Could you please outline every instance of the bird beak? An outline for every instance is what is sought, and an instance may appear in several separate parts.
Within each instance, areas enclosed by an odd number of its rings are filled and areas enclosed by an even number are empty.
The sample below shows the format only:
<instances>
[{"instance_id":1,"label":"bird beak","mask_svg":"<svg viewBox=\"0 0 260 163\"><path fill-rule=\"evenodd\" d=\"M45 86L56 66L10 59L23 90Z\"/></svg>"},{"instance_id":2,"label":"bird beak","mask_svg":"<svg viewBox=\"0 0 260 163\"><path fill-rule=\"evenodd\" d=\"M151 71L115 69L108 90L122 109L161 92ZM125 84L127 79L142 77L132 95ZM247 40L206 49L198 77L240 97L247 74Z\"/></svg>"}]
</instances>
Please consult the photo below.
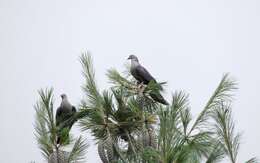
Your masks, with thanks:
<instances>
[{"instance_id":1,"label":"bird beak","mask_svg":"<svg viewBox=\"0 0 260 163\"><path fill-rule=\"evenodd\" d=\"M127 59L127 60L131 59L130 55Z\"/></svg>"}]
</instances>

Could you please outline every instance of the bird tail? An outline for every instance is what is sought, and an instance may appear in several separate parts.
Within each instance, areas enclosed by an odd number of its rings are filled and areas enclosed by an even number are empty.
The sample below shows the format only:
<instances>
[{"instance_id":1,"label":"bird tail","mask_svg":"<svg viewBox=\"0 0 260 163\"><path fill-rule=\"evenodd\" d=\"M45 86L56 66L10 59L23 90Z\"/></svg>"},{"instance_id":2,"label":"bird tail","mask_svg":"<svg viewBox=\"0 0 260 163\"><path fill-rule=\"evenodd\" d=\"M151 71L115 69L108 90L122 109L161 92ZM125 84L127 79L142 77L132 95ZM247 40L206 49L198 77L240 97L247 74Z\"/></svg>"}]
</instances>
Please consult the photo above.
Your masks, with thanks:
<instances>
[{"instance_id":1,"label":"bird tail","mask_svg":"<svg viewBox=\"0 0 260 163\"><path fill-rule=\"evenodd\" d=\"M169 104L160 93L150 93L151 98L156 101L160 103L165 105L169 105Z\"/></svg>"},{"instance_id":2,"label":"bird tail","mask_svg":"<svg viewBox=\"0 0 260 163\"><path fill-rule=\"evenodd\" d=\"M58 144L67 144L67 143L69 140L69 128L66 128L57 133L57 137L56 142Z\"/></svg>"},{"instance_id":3,"label":"bird tail","mask_svg":"<svg viewBox=\"0 0 260 163\"><path fill-rule=\"evenodd\" d=\"M61 138L59 137L57 137L57 142L55 143L60 144L61 142Z\"/></svg>"}]
</instances>

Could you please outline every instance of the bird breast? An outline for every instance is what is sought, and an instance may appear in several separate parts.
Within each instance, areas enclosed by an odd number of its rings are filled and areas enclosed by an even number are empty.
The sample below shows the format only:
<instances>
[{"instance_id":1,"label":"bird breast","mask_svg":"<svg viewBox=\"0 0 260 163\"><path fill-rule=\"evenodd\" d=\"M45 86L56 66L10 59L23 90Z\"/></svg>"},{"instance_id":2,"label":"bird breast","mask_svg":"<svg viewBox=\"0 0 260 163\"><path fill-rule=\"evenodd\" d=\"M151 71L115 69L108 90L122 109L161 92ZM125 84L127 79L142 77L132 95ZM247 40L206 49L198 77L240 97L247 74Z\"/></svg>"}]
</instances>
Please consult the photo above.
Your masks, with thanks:
<instances>
[{"instance_id":1,"label":"bird breast","mask_svg":"<svg viewBox=\"0 0 260 163\"><path fill-rule=\"evenodd\" d=\"M131 62L131 69L135 69L139 64L137 61L133 60Z\"/></svg>"},{"instance_id":2,"label":"bird breast","mask_svg":"<svg viewBox=\"0 0 260 163\"><path fill-rule=\"evenodd\" d=\"M67 101L63 100L65 101L62 101L61 106L63 108L70 111L71 109L72 111L72 107L71 104Z\"/></svg>"}]
</instances>

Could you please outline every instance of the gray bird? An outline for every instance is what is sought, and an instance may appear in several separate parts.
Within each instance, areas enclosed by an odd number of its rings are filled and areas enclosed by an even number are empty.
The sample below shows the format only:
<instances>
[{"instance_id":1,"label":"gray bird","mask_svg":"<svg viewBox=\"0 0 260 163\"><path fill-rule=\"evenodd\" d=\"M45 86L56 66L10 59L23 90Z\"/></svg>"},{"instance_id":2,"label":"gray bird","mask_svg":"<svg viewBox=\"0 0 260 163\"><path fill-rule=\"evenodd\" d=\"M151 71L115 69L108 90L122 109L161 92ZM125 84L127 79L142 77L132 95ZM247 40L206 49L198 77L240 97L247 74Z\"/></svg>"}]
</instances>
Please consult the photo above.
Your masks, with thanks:
<instances>
[{"instance_id":1,"label":"gray bird","mask_svg":"<svg viewBox=\"0 0 260 163\"><path fill-rule=\"evenodd\" d=\"M155 81L153 82L157 83L154 77L139 63L138 59L135 55L131 55L127 58L131 60L131 63L130 72L134 78L138 81L139 84L142 83L146 85L151 81ZM159 92L155 93L156 92L151 92L150 95L154 100L162 104L167 105L168 105L168 103Z\"/></svg>"},{"instance_id":2,"label":"gray bird","mask_svg":"<svg viewBox=\"0 0 260 163\"><path fill-rule=\"evenodd\" d=\"M61 141L61 135L60 137L61 131L65 128L67 128L69 132L72 126L75 121L67 121L76 113L76 109L72 104L71 106L70 102L69 102L66 94L63 94L61 95L62 101L56 112L56 126L59 128L60 132L58 133L57 144L63 143ZM65 135L68 136L68 135L69 134ZM65 122L67 123L64 123Z\"/></svg>"}]
</instances>

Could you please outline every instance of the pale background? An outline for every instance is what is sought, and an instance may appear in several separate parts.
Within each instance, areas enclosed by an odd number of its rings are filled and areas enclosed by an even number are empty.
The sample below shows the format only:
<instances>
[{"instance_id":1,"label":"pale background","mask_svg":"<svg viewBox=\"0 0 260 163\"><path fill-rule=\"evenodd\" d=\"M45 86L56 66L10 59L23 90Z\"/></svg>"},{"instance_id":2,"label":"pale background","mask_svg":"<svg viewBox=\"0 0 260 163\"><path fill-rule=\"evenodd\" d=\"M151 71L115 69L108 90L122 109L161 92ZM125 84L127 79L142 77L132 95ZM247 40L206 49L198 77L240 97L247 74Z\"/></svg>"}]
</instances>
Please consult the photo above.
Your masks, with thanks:
<instances>
[{"instance_id":1,"label":"pale background","mask_svg":"<svg viewBox=\"0 0 260 163\"><path fill-rule=\"evenodd\" d=\"M59 94L66 92L74 105L79 104L82 94L81 86L83 82L79 60L80 53L87 49L91 51L93 55L99 87L103 89L109 87L105 73L108 68L115 67L121 72L129 54L137 55L142 64L160 81L168 81L167 96L169 101L172 91L183 89L190 93L191 107L195 117L205 104L225 72L229 72L239 83L239 90L236 94L234 105L234 114L238 129L244 133L238 162L242 162L253 156L260 156L260 132L259 128L260 120L259 116L260 102L259 98L260 86L259 64L260 56L260 0L169 0L130 0L126 1L120 0L78 0L70 1L62 0L58 1L52 0L0 0L0 125L0 163L27 163L33 159L38 163L44 162L35 141L33 133L34 110L33 106L38 98L37 89L51 87L55 88L56 108L60 102ZM87 157L87 162L99 162L95 146L91 146L88 150ZM73 133L77 135L79 128L73 127ZM90 144L95 143L89 139Z\"/></svg>"}]
</instances>

